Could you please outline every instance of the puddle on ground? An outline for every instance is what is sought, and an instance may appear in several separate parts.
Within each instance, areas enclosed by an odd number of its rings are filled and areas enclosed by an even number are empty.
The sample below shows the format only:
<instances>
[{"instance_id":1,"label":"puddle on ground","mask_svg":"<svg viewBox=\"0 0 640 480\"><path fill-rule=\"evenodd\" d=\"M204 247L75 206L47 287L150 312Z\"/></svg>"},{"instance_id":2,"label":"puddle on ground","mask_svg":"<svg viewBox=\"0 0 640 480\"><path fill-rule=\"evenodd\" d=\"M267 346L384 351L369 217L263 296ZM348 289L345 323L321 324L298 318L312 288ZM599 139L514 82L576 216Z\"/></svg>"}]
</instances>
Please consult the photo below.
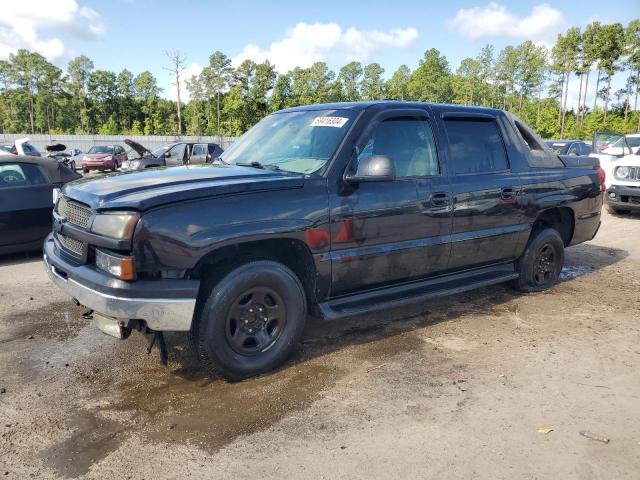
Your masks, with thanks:
<instances>
[{"instance_id":1,"label":"puddle on ground","mask_svg":"<svg viewBox=\"0 0 640 480\"><path fill-rule=\"evenodd\" d=\"M41 457L51 465L57 472L66 477L74 478L87 472L93 463L100 461L117 448L121 440L118 435L124 431L124 427L120 423L100 417L89 412L78 412L70 423L75 432L67 439L42 452Z\"/></svg>"},{"instance_id":2,"label":"puddle on ground","mask_svg":"<svg viewBox=\"0 0 640 480\"><path fill-rule=\"evenodd\" d=\"M201 371L195 373L190 365L188 377L182 376L184 367L171 371L162 367L134 370L119 375L120 380L97 374L99 381L94 376L90 385L94 390L85 410L80 413L79 423L70 425L77 430L72 436L43 452L42 457L62 475L73 477L85 474L93 464L117 449L127 435L136 433L154 442L188 443L213 453L241 436L264 430L296 411L304 409L320 397L322 391L332 386L343 373L336 367L322 364L320 360L310 360L288 366L270 375L236 383L210 379Z\"/></svg>"},{"instance_id":3,"label":"puddle on ground","mask_svg":"<svg viewBox=\"0 0 640 480\"><path fill-rule=\"evenodd\" d=\"M8 326L8 332L0 338L0 344L31 337L35 339L41 338L63 340L75 337L81 328L87 325L88 321L80 317L85 308L77 306L70 301L49 304L37 309L11 315L2 322Z\"/></svg>"},{"instance_id":4,"label":"puddle on ground","mask_svg":"<svg viewBox=\"0 0 640 480\"><path fill-rule=\"evenodd\" d=\"M559 281L565 281L569 280L588 274L593 273L594 268L590 266L564 266L560 274Z\"/></svg>"},{"instance_id":5,"label":"puddle on ground","mask_svg":"<svg viewBox=\"0 0 640 480\"><path fill-rule=\"evenodd\" d=\"M376 362L381 361L400 354L421 351L424 345L424 341L416 332L408 332L372 341L361 346L355 353L356 357Z\"/></svg>"}]
</instances>

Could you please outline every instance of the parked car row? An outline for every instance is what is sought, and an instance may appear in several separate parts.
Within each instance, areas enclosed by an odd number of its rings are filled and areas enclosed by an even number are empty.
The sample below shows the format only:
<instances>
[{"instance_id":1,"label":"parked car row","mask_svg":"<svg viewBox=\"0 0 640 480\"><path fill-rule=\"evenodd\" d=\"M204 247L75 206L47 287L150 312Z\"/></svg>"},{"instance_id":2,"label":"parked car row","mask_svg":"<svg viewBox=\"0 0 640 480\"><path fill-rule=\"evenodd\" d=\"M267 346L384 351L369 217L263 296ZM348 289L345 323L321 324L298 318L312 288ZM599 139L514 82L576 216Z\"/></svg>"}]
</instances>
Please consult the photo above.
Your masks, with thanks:
<instances>
[{"instance_id":1,"label":"parked car row","mask_svg":"<svg viewBox=\"0 0 640 480\"><path fill-rule=\"evenodd\" d=\"M139 143L132 140L127 139L123 142L138 156L131 158L123 146L118 144L93 146L86 153L74 148L68 154L66 145L59 143L46 146L47 157L53 158L74 170L80 167L85 174L95 171L110 171L114 172L120 169L124 171L134 171L152 167L194 165L208 163L217 159L224 152L217 143L186 142L174 142L151 151ZM42 156L35 146L31 145L28 138L23 138L13 143L0 145L0 154L6 154L36 156Z\"/></svg>"}]
</instances>

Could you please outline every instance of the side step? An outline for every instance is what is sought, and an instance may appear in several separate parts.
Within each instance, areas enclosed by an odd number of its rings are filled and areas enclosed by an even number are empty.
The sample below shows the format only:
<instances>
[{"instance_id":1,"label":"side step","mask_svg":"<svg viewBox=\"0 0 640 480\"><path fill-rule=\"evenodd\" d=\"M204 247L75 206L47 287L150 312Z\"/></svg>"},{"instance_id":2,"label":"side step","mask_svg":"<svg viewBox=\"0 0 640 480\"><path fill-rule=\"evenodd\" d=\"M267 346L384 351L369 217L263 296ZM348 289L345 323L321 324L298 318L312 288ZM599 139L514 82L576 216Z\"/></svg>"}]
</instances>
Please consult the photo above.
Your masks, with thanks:
<instances>
[{"instance_id":1,"label":"side step","mask_svg":"<svg viewBox=\"0 0 640 480\"><path fill-rule=\"evenodd\" d=\"M485 267L469 271L441 276L424 280L372 290L347 296L338 297L318 304L324 320L334 320L352 316L364 314L389 308L399 307L412 304L431 299L455 294L516 279L519 275L515 270L515 263L509 263Z\"/></svg>"}]
</instances>

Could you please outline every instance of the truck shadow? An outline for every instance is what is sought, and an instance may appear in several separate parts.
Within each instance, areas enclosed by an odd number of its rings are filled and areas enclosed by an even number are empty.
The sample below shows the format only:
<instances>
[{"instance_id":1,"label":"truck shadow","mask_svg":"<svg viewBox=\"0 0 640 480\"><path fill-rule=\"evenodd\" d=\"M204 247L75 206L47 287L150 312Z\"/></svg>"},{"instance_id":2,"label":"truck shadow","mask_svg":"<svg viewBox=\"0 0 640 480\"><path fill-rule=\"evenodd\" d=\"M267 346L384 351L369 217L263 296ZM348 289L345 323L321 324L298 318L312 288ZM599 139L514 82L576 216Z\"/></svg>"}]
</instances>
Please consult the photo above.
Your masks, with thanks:
<instances>
[{"instance_id":1,"label":"truck shadow","mask_svg":"<svg viewBox=\"0 0 640 480\"><path fill-rule=\"evenodd\" d=\"M498 306L527 294L516 291L505 284L483 288L448 297L433 300L412 306L385 310L371 314L355 316L345 320L331 322L312 317L308 317L302 344L290 360L277 371L285 370L317 357L323 356L352 345L374 342L405 334L418 329L455 319L463 315L476 315L491 314ZM567 249L565 263L559 283L569 282L578 277L592 274L603 268L621 261L628 256L627 251L590 244L582 244ZM170 360L180 365L173 373L185 379L208 381L209 377L185 343L186 336L173 334L167 338L170 349ZM389 355L401 352L412 347L401 342L389 342L395 345L386 350Z\"/></svg>"},{"instance_id":2,"label":"truck shadow","mask_svg":"<svg viewBox=\"0 0 640 480\"><path fill-rule=\"evenodd\" d=\"M86 474L92 466L120 447L123 441L131 435L142 435L154 442L177 444L190 443L213 453L242 436L264 430L323 398L328 390L345 376L388 362L409 362L417 367L405 369L392 388L399 392L430 388L434 385L448 385L466 368L455 355L433 349L425 350L425 336L416 331L468 315L495 315L510 314L510 306L503 305L524 295L502 284L427 302L410 308L387 310L371 315L355 317L341 322L328 322L313 318L309 319L302 343L290 360L274 372L244 381L231 383L210 377L200 366L190 347L186 334L167 334L166 338L169 349L169 369L148 361L134 355L144 346L144 337L136 335L107 356L106 361L123 367L115 369L99 363L79 367L77 378L87 390L85 407L74 412L70 426L76 433L42 450L41 458L59 473L70 478ZM563 285L570 284L579 276L592 274L625 258L627 251L586 244L568 249ZM545 302L545 295L555 295L552 290L538 294L540 302Z\"/></svg>"},{"instance_id":3,"label":"truck shadow","mask_svg":"<svg viewBox=\"0 0 640 480\"><path fill-rule=\"evenodd\" d=\"M4 266L19 265L33 262L38 261L42 259L42 250L36 250L32 251L19 253L7 254L0 255L0 267Z\"/></svg>"}]
</instances>

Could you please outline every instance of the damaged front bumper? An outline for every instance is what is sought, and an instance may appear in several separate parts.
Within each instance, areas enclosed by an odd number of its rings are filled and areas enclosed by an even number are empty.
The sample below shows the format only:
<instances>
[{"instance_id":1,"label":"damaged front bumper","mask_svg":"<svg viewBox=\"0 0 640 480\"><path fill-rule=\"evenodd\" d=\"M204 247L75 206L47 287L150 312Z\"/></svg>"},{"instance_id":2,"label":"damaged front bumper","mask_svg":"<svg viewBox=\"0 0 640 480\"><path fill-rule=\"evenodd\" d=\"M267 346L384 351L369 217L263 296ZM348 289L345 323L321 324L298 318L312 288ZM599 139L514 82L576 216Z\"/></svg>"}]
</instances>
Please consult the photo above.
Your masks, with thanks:
<instances>
[{"instance_id":1,"label":"damaged front bumper","mask_svg":"<svg viewBox=\"0 0 640 480\"><path fill-rule=\"evenodd\" d=\"M59 253L59 247L51 235L45 240L43 260L48 274L54 283L80 304L94 311L94 319L103 332L123 339L130 320L144 321L147 327L154 331L188 331L191 327L199 284L198 280L143 280L128 282L117 279L89 265L74 265L64 259Z\"/></svg>"}]
</instances>

